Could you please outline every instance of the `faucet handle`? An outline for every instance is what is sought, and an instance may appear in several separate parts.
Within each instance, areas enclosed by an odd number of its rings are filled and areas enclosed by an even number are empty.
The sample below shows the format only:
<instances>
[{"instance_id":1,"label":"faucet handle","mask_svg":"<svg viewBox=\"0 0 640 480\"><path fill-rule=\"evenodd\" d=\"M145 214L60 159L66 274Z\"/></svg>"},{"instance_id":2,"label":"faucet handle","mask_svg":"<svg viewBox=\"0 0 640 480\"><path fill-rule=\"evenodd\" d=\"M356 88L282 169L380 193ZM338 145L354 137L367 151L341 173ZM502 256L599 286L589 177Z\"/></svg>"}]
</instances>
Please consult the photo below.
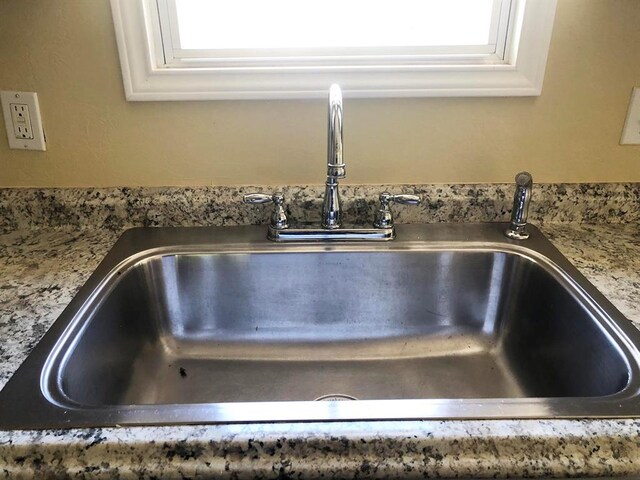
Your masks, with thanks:
<instances>
[{"instance_id":1,"label":"faucet handle","mask_svg":"<svg viewBox=\"0 0 640 480\"><path fill-rule=\"evenodd\" d=\"M274 203L274 209L272 213L270 226L275 229L280 230L288 228L288 222L287 215L284 208L284 195L279 192L273 194L257 193L247 194L243 196L243 202L249 204L265 204Z\"/></svg>"},{"instance_id":2,"label":"faucet handle","mask_svg":"<svg viewBox=\"0 0 640 480\"><path fill-rule=\"evenodd\" d=\"M253 193L251 194L245 194L243 197L243 202L249 204L266 204L274 202L274 195L262 193Z\"/></svg>"},{"instance_id":3,"label":"faucet handle","mask_svg":"<svg viewBox=\"0 0 640 480\"><path fill-rule=\"evenodd\" d=\"M420 197L416 195L409 195L403 194L397 195L393 195L388 192L384 192L379 195L380 206L375 216L374 225L375 228L389 228L393 227L393 216L390 207L391 203L397 203L407 205L419 205L421 201Z\"/></svg>"},{"instance_id":4,"label":"faucet handle","mask_svg":"<svg viewBox=\"0 0 640 480\"><path fill-rule=\"evenodd\" d=\"M421 201L420 197L416 195L402 194L396 195L392 195L387 192L383 192L379 198L381 203L389 205L391 203L397 203L407 205L419 205Z\"/></svg>"}]
</instances>

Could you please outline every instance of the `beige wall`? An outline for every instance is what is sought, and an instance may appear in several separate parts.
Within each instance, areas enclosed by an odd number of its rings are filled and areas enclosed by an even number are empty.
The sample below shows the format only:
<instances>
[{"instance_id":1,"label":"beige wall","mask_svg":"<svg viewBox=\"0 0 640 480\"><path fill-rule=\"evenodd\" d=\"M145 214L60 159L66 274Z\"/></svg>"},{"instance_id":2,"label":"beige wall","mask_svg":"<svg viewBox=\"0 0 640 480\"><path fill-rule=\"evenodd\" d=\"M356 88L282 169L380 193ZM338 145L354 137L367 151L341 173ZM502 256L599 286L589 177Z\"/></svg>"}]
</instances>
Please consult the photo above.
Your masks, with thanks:
<instances>
[{"instance_id":1,"label":"beige wall","mask_svg":"<svg viewBox=\"0 0 640 480\"><path fill-rule=\"evenodd\" d=\"M323 101L125 102L108 0L1 0L0 5L0 90L38 91L48 140L48 152L9 151L4 130L0 131L0 186L66 186L287 184L324 182L326 113ZM640 0L560 0L543 93L539 98L345 100L345 151L349 183L509 182L519 169L530 169L538 182L640 181L640 147L622 147L618 145L632 86L640 84Z\"/></svg>"}]
</instances>

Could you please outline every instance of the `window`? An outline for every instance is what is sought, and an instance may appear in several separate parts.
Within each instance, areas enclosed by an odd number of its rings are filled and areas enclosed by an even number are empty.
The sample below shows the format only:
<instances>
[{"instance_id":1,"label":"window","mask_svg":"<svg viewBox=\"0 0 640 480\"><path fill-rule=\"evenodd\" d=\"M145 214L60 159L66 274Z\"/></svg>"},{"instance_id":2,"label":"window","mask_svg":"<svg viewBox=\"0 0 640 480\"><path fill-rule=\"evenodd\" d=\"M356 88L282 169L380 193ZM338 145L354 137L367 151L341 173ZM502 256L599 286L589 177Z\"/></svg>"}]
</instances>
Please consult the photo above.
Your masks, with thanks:
<instances>
[{"instance_id":1,"label":"window","mask_svg":"<svg viewBox=\"0 0 640 480\"><path fill-rule=\"evenodd\" d=\"M465 96L540 95L555 9L556 0L132 0L111 0L126 93L129 100L175 100L251 98L307 98L326 95L330 83L339 83L350 96Z\"/></svg>"}]
</instances>

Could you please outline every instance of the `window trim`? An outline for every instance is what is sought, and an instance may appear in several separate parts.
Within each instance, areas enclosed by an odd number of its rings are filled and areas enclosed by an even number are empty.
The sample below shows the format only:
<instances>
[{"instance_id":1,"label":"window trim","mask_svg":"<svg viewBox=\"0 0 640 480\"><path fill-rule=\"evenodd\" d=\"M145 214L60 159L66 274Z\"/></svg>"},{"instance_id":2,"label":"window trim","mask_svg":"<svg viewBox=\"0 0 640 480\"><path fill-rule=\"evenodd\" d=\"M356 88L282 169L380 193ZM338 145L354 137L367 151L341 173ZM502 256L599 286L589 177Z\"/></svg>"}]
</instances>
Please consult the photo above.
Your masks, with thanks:
<instances>
[{"instance_id":1,"label":"window trim","mask_svg":"<svg viewBox=\"0 0 640 480\"><path fill-rule=\"evenodd\" d=\"M557 0L512 0L510 25L519 27L509 32L507 43L497 45L499 54L459 57L434 57L425 65L425 55L418 56L422 64L415 64L418 58L404 55L403 60L414 60L413 64L400 64L396 58L380 56L385 62L366 62L355 67L341 58L324 58L325 64L298 58L279 59L287 65L288 60L293 64L285 68L264 64L257 58L253 63L220 65L213 67L194 59L179 58L181 65L176 69L176 59L165 59L162 47L163 38L159 28L160 16L166 14L155 0L111 0L112 10L126 97L130 101L250 99L313 98L325 97L330 83L339 83L349 97L537 96L541 93Z\"/></svg>"}]
</instances>

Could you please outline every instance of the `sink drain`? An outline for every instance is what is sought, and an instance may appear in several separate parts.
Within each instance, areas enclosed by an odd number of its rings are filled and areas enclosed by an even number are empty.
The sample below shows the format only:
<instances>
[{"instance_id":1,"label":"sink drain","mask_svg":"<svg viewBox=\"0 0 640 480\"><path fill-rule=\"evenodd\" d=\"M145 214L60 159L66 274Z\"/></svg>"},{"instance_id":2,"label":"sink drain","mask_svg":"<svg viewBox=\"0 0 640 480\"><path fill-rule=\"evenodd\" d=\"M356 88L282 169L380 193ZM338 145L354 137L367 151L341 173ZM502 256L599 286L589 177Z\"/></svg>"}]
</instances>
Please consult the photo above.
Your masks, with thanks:
<instances>
[{"instance_id":1,"label":"sink drain","mask_svg":"<svg viewBox=\"0 0 640 480\"><path fill-rule=\"evenodd\" d=\"M343 394L329 394L318 397L314 400L317 401L339 401L358 400L357 398L349 395Z\"/></svg>"}]
</instances>

